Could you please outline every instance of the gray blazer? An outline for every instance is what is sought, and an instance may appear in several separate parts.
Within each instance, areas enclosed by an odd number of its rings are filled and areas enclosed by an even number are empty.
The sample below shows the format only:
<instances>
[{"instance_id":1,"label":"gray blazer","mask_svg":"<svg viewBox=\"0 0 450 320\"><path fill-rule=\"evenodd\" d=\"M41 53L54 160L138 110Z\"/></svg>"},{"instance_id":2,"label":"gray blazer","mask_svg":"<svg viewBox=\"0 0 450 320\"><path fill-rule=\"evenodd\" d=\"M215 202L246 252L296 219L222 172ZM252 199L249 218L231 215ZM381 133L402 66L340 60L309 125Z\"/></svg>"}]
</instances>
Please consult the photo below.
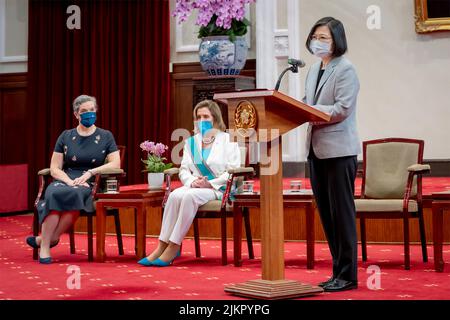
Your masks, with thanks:
<instances>
[{"instance_id":1,"label":"gray blazer","mask_svg":"<svg viewBox=\"0 0 450 320\"><path fill-rule=\"evenodd\" d=\"M354 67L350 61L344 57L339 57L333 59L327 66L316 91L317 80L321 62L314 64L310 69L306 78L306 82L304 102L321 111L331 115L331 121L327 123L323 122L317 122L309 123L306 142L306 153L308 156L312 138L312 145L316 156L320 159L334 158L339 157L357 155L361 152L360 142L357 131L356 118L356 113L357 97L360 87L358 78Z\"/></svg>"}]
</instances>

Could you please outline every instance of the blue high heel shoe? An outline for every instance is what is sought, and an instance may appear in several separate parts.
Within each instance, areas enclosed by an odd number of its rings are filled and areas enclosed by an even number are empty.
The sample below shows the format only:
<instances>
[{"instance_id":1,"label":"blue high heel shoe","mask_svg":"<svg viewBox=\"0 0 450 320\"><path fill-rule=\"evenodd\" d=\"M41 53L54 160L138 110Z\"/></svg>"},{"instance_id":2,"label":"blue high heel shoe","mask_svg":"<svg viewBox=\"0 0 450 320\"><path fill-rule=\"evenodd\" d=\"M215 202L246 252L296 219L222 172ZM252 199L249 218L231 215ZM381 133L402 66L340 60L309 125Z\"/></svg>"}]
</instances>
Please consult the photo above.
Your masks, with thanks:
<instances>
[{"instance_id":1,"label":"blue high heel shoe","mask_svg":"<svg viewBox=\"0 0 450 320\"><path fill-rule=\"evenodd\" d=\"M151 264L153 266L161 267L165 267L170 266L177 257L181 256L181 253L179 249L176 255L171 261L167 262L164 261L158 258L152 261Z\"/></svg>"},{"instance_id":2,"label":"blue high heel shoe","mask_svg":"<svg viewBox=\"0 0 450 320\"><path fill-rule=\"evenodd\" d=\"M161 267L165 267L170 266L173 262L174 259L170 260L172 261L166 262L158 258L157 259L152 261L150 265L153 266Z\"/></svg>"},{"instance_id":3,"label":"blue high heel shoe","mask_svg":"<svg viewBox=\"0 0 450 320\"><path fill-rule=\"evenodd\" d=\"M147 257L146 257L142 258L142 259L138 261L138 264L145 266L151 266L153 261L148 260Z\"/></svg>"},{"instance_id":4,"label":"blue high heel shoe","mask_svg":"<svg viewBox=\"0 0 450 320\"><path fill-rule=\"evenodd\" d=\"M39 263L42 264L50 264L52 263L52 259L51 257L43 258L39 257Z\"/></svg>"}]
</instances>

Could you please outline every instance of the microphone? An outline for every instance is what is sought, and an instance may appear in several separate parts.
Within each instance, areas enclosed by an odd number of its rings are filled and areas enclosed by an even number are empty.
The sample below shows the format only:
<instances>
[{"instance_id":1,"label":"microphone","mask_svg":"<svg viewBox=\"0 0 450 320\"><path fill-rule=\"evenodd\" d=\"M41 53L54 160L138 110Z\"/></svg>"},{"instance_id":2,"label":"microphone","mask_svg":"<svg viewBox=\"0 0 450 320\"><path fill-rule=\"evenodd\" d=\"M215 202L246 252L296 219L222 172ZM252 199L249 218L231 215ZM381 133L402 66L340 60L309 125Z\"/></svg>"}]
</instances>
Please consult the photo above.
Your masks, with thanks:
<instances>
[{"instance_id":1,"label":"microphone","mask_svg":"<svg viewBox=\"0 0 450 320\"><path fill-rule=\"evenodd\" d=\"M283 77L287 71L290 71L294 73L298 73L299 72L299 68L302 68L306 66L305 62L302 60L290 58L288 60L288 64L291 65L291 66L287 68L283 71L279 77L276 85L275 89L277 92L280 86L281 82L281 81Z\"/></svg>"},{"instance_id":2,"label":"microphone","mask_svg":"<svg viewBox=\"0 0 450 320\"><path fill-rule=\"evenodd\" d=\"M291 66L296 66L301 68L305 67L306 64L305 63L303 60L293 59L294 58L289 58L288 60L288 64L293 65ZM297 71L298 73L298 70Z\"/></svg>"}]
</instances>

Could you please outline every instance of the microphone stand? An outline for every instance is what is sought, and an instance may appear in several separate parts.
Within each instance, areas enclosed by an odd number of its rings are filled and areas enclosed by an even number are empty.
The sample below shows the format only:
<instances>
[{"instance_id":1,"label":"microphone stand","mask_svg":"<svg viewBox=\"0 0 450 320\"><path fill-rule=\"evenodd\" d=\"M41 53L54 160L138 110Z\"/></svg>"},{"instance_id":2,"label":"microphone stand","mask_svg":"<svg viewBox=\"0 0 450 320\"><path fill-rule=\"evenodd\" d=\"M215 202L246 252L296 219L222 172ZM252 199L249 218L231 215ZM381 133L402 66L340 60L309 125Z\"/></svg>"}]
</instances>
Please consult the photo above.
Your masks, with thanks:
<instances>
[{"instance_id":1,"label":"microphone stand","mask_svg":"<svg viewBox=\"0 0 450 320\"><path fill-rule=\"evenodd\" d=\"M279 88L281 83L282 79L286 72L291 71L294 73L298 73L298 65L296 64L290 67L286 68L280 75L276 84L275 91L278 91Z\"/></svg>"}]
</instances>

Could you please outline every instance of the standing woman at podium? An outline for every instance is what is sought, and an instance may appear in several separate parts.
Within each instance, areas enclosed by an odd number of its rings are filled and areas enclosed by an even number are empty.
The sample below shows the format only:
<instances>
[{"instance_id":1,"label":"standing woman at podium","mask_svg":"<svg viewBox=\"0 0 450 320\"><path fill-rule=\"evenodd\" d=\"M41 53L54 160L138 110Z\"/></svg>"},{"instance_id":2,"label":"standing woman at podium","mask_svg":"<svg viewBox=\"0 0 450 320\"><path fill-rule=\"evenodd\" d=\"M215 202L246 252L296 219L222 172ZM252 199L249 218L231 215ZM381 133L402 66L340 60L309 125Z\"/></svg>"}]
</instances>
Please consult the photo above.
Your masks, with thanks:
<instances>
[{"instance_id":1,"label":"standing woman at podium","mask_svg":"<svg viewBox=\"0 0 450 320\"><path fill-rule=\"evenodd\" d=\"M309 52L321 59L309 69L306 81L304 102L321 111L331 115L331 122L315 122L309 124L306 142L306 147L310 169L312 189L315 197L333 261L333 272L330 280L318 284L326 291L337 291L357 289L357 248L356 215L354 200L354 185L357 169L357 155L361 152L356 123L356 112L357 98L360 86L356 70L350 61L343 56L347 51L347 42L343 24L338 20L331 17L326 17L321 19L313 26L307 39L306 46Z\"/></svg>"}]
</instances>

